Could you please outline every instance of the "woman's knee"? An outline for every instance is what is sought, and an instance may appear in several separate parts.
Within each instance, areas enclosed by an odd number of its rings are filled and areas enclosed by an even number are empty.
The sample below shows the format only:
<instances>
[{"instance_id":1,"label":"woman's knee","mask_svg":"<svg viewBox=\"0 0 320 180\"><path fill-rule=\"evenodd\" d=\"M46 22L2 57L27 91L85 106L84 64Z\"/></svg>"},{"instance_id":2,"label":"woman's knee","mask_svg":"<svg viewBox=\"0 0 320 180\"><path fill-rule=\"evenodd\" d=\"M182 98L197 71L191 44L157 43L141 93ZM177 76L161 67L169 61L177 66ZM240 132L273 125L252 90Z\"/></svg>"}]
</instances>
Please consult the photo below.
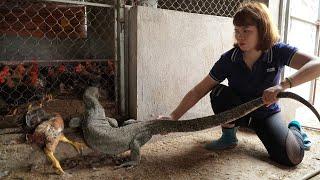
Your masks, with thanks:
<instances>
[{"instance_id":1,"label":"woman's knee","mask_svg":"<svg viewBox=\"0 0 320 180\"><path fill-rule=\"evenodd\" d=\"M302 161L304 155L303 142L299 136L299 132L289 129L288 128L283 121L280 113L277 113L263 120L259 119L252 120L252 125L258 136L265 146L271 158L278 163L288 166L294 166L298 164Z\"/></svg>"},{"instance_id":2,"label":"woman's knee","mask_svg":"<svg viewBox=\"0 0 320 180\"><path fill-rule=\"evenodd\" d=\"M223 91L225 91L225 89L229 89L227 88L229 87L222 84L219 84L215 86L212 90L210 94L210 97L211 101L212 101L220 97L222 96L220 95L224 95L220 93Z\"/></svg>"},{"instance_id":3,"label":"woman's knee","mask_svg":"<svg viewBox=\"0 0 320 180\"><path fill-rule=\"evenodd\" d=\"M288 135L286 141L286 150L288 159L290 163L288 164L294 166L300 164L303 159L304 155L304 151L302 142L299 142L299 139L290 131L289 130Z\"/></svg>"},{"instance_id":4,"label":"woman's knee","mask_svg":"<svg viewBox=\"0 0 320 180\"><path fill-rule=\"evenodd\" d=\"M269 154L271 158L272 159L278 163L288 166L295 166L301 163L303 159L304 155L304 150L301 146L296 138L290 130L289 132L284 145L278 145L274 144L273 147L268 150Z\"/></svg>"},{"instance_id":5,"label":"woman's knee","mask_svg":"<svg viewBox=\"0 0 320 180\"><path fill-rule=\"evenodd\" d=\"M233 92L231 88L222 84L217 84L212 90L210 94L211 105L214 112L215 113L219 113L230 109L236 106L241 104L240 98Z\"/></svg>"}]
</instances>

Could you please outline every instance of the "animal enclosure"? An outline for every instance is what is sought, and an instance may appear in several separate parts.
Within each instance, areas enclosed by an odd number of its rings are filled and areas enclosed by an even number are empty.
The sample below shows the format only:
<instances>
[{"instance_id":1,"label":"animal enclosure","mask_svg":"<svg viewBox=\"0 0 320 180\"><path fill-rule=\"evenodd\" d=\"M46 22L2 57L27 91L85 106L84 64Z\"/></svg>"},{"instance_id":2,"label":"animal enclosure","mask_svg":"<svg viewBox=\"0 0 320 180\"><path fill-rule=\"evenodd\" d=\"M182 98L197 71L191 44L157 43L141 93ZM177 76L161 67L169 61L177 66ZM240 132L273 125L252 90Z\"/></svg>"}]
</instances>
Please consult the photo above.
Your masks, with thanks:
<instances>
[{"instance_id":1,"label":"animal enclosure","mask_svg":"<svg viewBox=\"0 0 320 180\"><path fill-rule=\"evenodd\" d=\"M118 66L115 61L115 18L114 9L105 4L88 5L84 4L76 4L42 1L4 0L0 2L0 20L1 24L0 29L0 42L2 46L0 50L0 115L4 121L7 116L24 113L26 105L44 102L44 109L61 113L64 118L78 114L83 112L82 97L84 89L88 86L98 86L101 90L101 100L104 105L109 116L115 116L118 114L117 71Z\"/></svg>"}]
</instances>

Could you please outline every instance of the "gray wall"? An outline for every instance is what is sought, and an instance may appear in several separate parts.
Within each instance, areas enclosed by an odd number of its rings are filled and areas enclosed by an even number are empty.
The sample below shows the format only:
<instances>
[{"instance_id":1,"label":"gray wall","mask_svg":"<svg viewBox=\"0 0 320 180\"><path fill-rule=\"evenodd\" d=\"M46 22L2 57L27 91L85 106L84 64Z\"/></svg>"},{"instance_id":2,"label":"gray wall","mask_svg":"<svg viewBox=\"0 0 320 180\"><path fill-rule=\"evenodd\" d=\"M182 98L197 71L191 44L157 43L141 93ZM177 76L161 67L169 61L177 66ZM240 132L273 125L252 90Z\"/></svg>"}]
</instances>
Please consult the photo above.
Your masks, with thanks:
<instances>
[{"instance_id":1,"label":"gray wall","mask_svg":"<svg viewBox=\"0 0 320 180\"><path fill-rule=\"evenodd\" d=\"M213 65L219 58L222 53L230 49L233 43L233 27L231 18L187 13L167 10L142 7L137 7L130 10L130 44L129 79L130 113L131 117L141 120L147 120L157 115L170 113L178 104L186 93L200 81L207 74ZM182 118L197 117L212 114L210 106L209 98L210 97L206 96ZM285 120L288 121L295 118L297 105L299 103L286 99L281 99L280 102ZM279 12L279 0L271 0L264 3L274 3L270 7L275 23L278 24Z\"/></svg>"},{"instance_id":2,"label":"gray wall","mask_svg":"<svg viewBox=\"0 0 320 180\"><path fill-rule=\"evenodd\" d=\"M130 25L130 48L129 77L130 115L140 120L146 120L151 118L156 115L170 113L178 104L186 93L200 81L205 76L206 76L213 65L219 58L221 54L232 47L233 41L233 27L231 18L196 14L167 10L143 7L136 7L131 10ZM212 114L209 101L209 97L206 96L182 118L197 117Z\"/></svg>"}]
</instances>

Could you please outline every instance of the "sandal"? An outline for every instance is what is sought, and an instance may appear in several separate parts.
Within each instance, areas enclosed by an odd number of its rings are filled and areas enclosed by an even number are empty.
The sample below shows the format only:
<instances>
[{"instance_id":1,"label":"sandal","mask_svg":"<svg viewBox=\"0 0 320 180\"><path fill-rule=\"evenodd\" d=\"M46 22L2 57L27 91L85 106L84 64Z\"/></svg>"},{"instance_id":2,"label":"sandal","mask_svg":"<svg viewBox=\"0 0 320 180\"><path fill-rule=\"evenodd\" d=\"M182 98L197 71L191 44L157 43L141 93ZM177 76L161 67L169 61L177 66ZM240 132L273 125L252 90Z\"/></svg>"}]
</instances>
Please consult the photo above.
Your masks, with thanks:
<instances>
[{"instance_id":1,"label":"sandal","mask_svg":"<svg viewBox=\"0 0 320 180\"><path fill-rule=\"evenodd\" d=\"M303 130L301 133L303 139L304 147L305 150L310 150L311 145L312 143L305 132Z\"/></svg>"}]
</instances>

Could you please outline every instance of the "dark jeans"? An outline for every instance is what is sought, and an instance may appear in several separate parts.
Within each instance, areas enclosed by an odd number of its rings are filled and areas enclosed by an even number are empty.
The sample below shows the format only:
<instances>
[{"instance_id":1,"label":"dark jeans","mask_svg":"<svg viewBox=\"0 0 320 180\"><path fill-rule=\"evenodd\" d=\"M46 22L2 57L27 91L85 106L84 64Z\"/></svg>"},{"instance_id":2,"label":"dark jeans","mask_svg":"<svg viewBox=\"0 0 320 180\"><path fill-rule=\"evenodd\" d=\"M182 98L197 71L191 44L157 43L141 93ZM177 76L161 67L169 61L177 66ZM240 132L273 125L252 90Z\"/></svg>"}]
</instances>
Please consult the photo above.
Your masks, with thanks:
<instances>
[{"instance_id":1,"label":"dark jeans","mask_svg":"<svg viewBox=\"0 0 320 180\"><path fill-rule=\"evenodd\" d=\"M279 112L268 117L258 118L252 118L250 114L235 121L229 124L234 124L237 126L247 127L254 130L264 145L272 159L277 162L289 166L293 166L299 164L302 160L304 156L303 139L301 133L298 129L294 127L288 128L285 124ZM219 83L212 91L210 95L212 108L215 114L222 112L237 106L243 103L239 97L234 93L230 87L220 84Z\"/></svg>"}]
</instances>

